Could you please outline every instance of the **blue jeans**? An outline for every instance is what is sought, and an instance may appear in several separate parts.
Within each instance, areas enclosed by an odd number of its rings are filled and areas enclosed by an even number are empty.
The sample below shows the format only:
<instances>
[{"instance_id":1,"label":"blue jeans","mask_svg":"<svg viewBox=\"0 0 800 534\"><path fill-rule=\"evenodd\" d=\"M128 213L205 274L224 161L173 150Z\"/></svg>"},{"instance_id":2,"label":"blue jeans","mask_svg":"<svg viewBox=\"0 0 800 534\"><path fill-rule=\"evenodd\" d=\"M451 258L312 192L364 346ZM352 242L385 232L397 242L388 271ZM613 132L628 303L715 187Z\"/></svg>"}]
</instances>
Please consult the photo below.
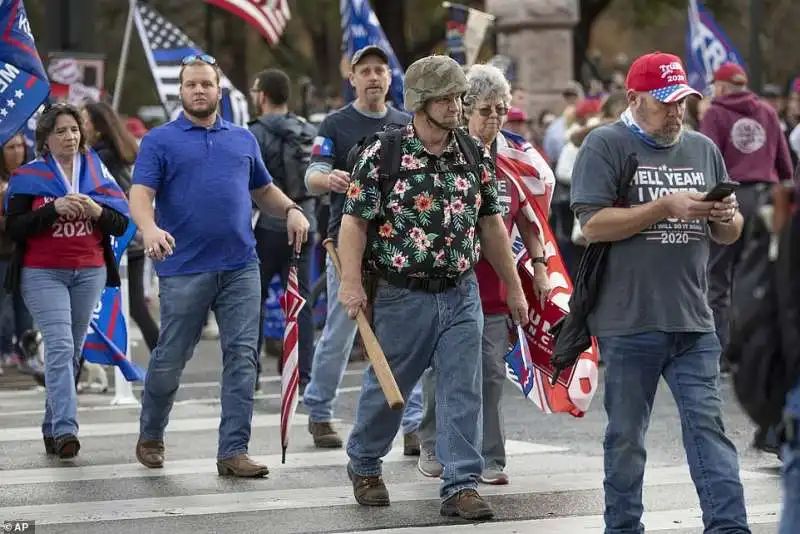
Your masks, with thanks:
<instances>
[{"instance_id":1,"label":"blue jeans","mask_svg":"<svg viewBox=\"0 0 800 534\"><path fill-rule=\"evenodd\" d=\"M436 455L444 467L440 492L444 500L464 489L475 489L483 467L481 452L482 388L481 333L484 325L476 277L469 274L456 287L437 294L411 291L380 283L374 303L374 322L375 330L402 395L406 399L431 365L437 372L436 389ZM381 474L382 458L388 453L401 423L401 413L390 408L373 371L369 366L365 375L354 424L347 447L351 471L360 476L377 476Z\"/></svg>"},{"instance_id":2,"label":"blue jeans","mask_svg":"<svg viewBox=\"0 0 800 534\"><path fill-rule=\"evenodd\" d=\"M782 445L782 460L783 508L781 518L779 534L795 534L800 531L800 439L796 438L792 441L787 442ZM786 416L795 419L797 426L800 419L800 381L787 395Z\"/></svg>"},{"instance_id":3,"label":"blue jeans","mask_svg":"<svg viewBox=\"0 0 800 534\"><path fill-rule=\"evenodd\" d=\"M17 344L21 338L23 333L34 328L33 321L29 311L26 306L19 287L11 293L8 293L0 287L0 322L0 355L13 353L16 349L13 338L16 337ZM9 265L9 261L0 261L0 281L4 279Z\"/></svg>"},{"instance_id":4,"label":"blue jeans","mask_svg":"<svg viewBox=\"0 0 800 534\"><path fill-rule=\"evenodd\" d=\"M240 270L164 277L159 279L161 316L161 326L158 343L150 359L144 387L140 420L140 439L162 440L183 370L199 341L209 310L213 310L219 327L223 364L221 387L221 421L219 429L218 460L247 453L250 436L256 376L256 364L259 329L260 278L258 262L253 262Z\"/></svg>"},{"instance_id":5,"label":"blue jeans","mask_svg":"<svg viewBox=\"0 0 800 534\"><path fill-rule=\"evenodd\" d=\"M643 512L642 493L646 454L644 442L659 381L663 376L671 390L679 411L683 441L691 476L697 490L706 531L718 534L750 533L747 522L745 505L735 446L725 435L722 418L722 401L718 390L720 345L715 333L676 333L650 332L645 334L599 338L600 353L605 364L605 405L608 421L604 443L605 463L605 534L642 534L646 531L640 520Z\"/></svg>"},{"instance_id":6,"label":"blue jeans","mask_svg":"<svg viewBox=\"0 0 800 534\"><path fill-rule=\"evenodd\" d=\"M77 412L77 401L75 384L80 356L94 309L99 300L106 283L107 273L106 266L78 269L57 269L23 268L21 276L21 291L26 304L42 333L45 352L44 358L46 389L46 404L42 430L43 436L56 437L78 433Z\"/></svg>"},{"instance_id":7,"label":"blue jeans","mask_svg":"<svg viewBox=\"0 0 800 534\"><path fill-rule=\"evenodd\" d=\"M329 422L333 417L333 403L345 372L357 331L356 323L347 316L347 312L338 301L339 279L330 258L326 258L326 288L327 315L322 334L317 343L312 361L311 379L306 388L303 397L303 404L309 412L309 419L314 422ZM402 424L404 433L414 432L418 429L422 415L422 400L421 385L417 385L407 399Z\"/></svg>"}]
</instances>

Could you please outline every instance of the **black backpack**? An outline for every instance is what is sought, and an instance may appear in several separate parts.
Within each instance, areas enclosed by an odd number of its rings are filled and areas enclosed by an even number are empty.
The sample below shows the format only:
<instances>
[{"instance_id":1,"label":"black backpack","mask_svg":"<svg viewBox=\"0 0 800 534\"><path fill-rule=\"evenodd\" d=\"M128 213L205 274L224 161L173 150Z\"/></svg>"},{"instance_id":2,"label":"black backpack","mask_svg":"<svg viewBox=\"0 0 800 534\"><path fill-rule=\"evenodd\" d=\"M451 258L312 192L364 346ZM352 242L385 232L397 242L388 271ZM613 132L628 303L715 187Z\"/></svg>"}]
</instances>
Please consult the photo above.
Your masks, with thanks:
<instances>
[{"instance_id":1,"label":"black backpack","mask_svg":"<svg viewBox=\"0 0 800 534\"><path fill-rule=\"evenodd\" d=\"M762 255L751 255L753 261L742 269L743 274L734 285L730 340L724 352L725 358L731 363L734 392L743 409L763 434L770 428L780 428L787 394L796 384L800 371L800 295L798 289L800 260L798 242L800 235L800 219L794 215L778 235L778 254L767 261ZM749 231L741 237L751 243L765 238L769 230L759 216L755 216L748 223Z\"/></svg>"},{"instance_id":2,"label":"black backpack","mask_svg":"<svg viewBox=\"0 0 800 534\"><path fill-rule=\"evenodd\" d=\"M405 128L404 124L388 123L381 131L363 138L349 150L346 162L348 172L352 172L363 150L372 144L377 140L381 140L379 172L381 190L384 196L394 187L394 183L401 177L410 174L433 173L443 171L439 168L429 167L418 169L401 169L402 154L400 146ZM482 164L484 162L482 146L462 128L458 128L453 131L460 150L466 159L467 165L447 166L447 172L467 172L480 173Z\"/></svg>"},{"instance_id":3,"label":"black backpack","mask_svg":"<svg viewBox=\"0 0 800 534\"><path fill-rule=\"evenodd\" d=\"M314 140L317 130L312 124L296 116L290 116L280 124L281 128L277 129L260 121L256 123L272 136L280 142L281 168L275 168L274 163L267 160L267 154L264 154L266 164L275 170L273 177L276 185L294 202L299 202L312 197L305 186L305 172L310 163ZM263 144L262 151L266 148Z\"/></svg>"}]
</instances>

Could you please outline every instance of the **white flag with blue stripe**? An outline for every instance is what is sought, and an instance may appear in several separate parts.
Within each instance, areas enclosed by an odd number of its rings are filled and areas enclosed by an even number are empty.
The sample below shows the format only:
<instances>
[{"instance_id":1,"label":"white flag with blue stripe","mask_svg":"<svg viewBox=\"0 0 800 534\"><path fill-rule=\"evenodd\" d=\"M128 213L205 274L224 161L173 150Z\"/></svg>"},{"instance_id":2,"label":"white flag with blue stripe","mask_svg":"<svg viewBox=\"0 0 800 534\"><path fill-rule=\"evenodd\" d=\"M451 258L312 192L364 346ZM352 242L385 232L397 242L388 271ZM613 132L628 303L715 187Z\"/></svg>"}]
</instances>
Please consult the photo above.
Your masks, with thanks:
<instances>
[{"instance_id":1,"label":"white flag with blue stripe","mask_svg":"<svg viewBox=\"0 0 800 534\"><path fill-rule=\"evenodd\" d=\"M204 54L203 50L199 47L184 33L147 4L139 2L135 13L135 23L144 47L146 57L153 75L158 93L162 103L171 119L175 118L182 109L179 99L179 82L178 77L182 58L192 54ZM220 81L222 92L222 100L220 104L220 111L223 118L244 127L249 120L248 102L246 96L234 87L231 81L223 74Z\"/></svg>"}]
</instances>

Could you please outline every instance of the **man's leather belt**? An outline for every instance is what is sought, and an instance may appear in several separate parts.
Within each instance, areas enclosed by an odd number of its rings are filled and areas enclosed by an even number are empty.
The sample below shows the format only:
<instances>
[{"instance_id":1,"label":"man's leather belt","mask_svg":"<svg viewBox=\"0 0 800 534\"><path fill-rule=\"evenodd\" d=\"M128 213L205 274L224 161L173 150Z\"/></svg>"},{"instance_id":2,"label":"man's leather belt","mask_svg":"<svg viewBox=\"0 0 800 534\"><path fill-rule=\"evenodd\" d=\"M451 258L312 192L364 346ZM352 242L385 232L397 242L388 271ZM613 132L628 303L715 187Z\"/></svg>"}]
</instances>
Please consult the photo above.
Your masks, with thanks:
<instances>
[{"instance_id":1,"label":"man's leather belt","mask_svg":"<svg viewBox=\"0 0 800 534\"><path fill-rule=\"evenodd\" d=\"M403 289L408 289L412 291L420 291L432 293L440 293L457 286L460 281L471 271L466 272L457 277L415 277L394 273L381 272L379 276L391 285Z\"/></svg>"}]
</instances>

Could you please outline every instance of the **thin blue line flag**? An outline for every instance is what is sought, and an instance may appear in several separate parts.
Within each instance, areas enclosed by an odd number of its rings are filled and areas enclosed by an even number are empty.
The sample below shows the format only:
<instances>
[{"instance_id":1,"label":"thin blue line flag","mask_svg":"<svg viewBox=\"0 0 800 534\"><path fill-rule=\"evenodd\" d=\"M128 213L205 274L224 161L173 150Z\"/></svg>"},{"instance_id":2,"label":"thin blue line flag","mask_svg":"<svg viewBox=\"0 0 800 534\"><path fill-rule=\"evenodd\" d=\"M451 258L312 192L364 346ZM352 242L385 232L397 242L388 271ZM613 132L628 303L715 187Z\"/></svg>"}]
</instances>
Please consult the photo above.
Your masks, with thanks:
<instances>
[{"instance_id":1,"label":"thin blue line flag","mask_svg":"<svg viewBox=\"0 0 800 534\"><path fill-rule=\"evenodd\" d=\"M0 69L0 146L4 145L14 134L24 127L28 120L49 96L50 86L44 67L37 51L25 8L22 0L1 0L0 5Z\"/></svg>"}]
</instances>

